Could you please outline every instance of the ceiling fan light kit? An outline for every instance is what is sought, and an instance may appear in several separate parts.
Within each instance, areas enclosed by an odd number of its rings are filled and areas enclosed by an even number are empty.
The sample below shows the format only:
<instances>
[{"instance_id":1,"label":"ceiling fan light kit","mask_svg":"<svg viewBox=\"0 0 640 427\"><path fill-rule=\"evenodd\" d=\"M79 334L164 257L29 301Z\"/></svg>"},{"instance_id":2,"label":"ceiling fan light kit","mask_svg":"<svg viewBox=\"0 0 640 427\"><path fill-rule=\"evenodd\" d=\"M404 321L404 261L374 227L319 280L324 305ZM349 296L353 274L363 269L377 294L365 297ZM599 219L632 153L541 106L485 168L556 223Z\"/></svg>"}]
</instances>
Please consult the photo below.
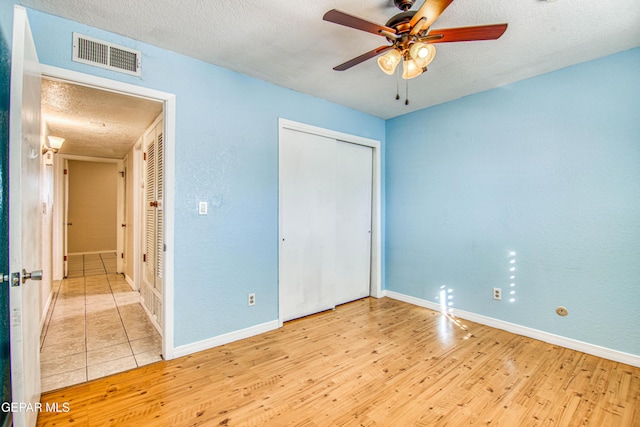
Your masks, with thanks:
<instances>
[{"instance_id":1,"label":"ceiling fan light kit","mask_svg":"<svg viewBox=\"0 0 640 427\"><path fill-rule=\"evenodd\" d=\"M403 62L403 69L402 78L409 79L416 77L426 70L427 65L434 59L436 51L435 47L424 43L418 42L412 44L408 50L401 51L395 48L390 50L386 53L378 58L378 64L380 69L385 73L389 75L393 75L401 61Z\"/></svg>"},{"instance_id":2,"label":"ceiling fan light kit","mask_svg":"<svg viewBox=\"0 0 640 427\"><path fill-rule=\"evenodd\" d=\"M393 75L398 65L402 60L402 56L400 52L396 49L392 49L383 55L378 58L378 64L381 70L385 73L389 75Z\"/></svg>"},{"instance_id":3,"label":"ceiling fan light kit","mask_svg":"<svg viewBox=\"0 0 640 427\"><path fill-rule=\"evenodd\" d=\"M414 59L408 59L403 62L403 66L402 79L408 80L416 77L423 73L423 68L419 67Z\"/></svg>"},{"instance_id":4,"label":"ceiling fan light kit","mask_svg":"<svg viewBox=\"0 0 640 427\"><path fill-rule=\"evenodd\" d=\"M500 24L432 30L431 26L445 9L451 4L454 0L425 0L421 7L416 11L409 11L416 0L394 0L394 4L402 11L388 20L385 25L377 24L335 9L329 11L324 15L323 20L385 37L392 44L379 47L363 54L335 67L335 71L343 71L367 60L383 54L377 60L380 70L389 75L393 75L402 60L403 64L402 78L411 80L426 71L427 67L435 57L436 50L433 44L448 42L461 42L498 39L506 30L508 24Z\"/></svg>"},{"instance_id":5,"label":"ceiling fan light kit","mask_svg":"<svg viewBox=\"0 0 640 427\"><path fill-rule=\"evenodd\" d=\"M428 44L419 42L413 44L410 49L410 54L413 59L419 61L419 65L423 67L428 65L435 57L436 50L435 46Z\"/></svg>"}]
</instances>

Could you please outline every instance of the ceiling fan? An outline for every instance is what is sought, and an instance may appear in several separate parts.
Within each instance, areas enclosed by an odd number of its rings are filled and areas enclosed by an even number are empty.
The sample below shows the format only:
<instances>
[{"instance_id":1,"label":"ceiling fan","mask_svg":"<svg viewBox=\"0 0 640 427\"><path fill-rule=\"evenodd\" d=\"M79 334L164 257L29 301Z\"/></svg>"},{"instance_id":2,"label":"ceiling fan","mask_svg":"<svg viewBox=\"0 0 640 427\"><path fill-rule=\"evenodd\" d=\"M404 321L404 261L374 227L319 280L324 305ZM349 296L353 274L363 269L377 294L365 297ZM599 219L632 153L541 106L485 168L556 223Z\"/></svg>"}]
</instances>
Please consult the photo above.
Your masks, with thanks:
<instances>
[{"instance_id":1,"label":"ceiling fan","mask_svg":"<svg viewBox=\"0 0 640 427\"><path fill-rule=\"evenodd\" d=\"M453 0L426 0L417 11L409 11L416 0L394 0L394 5L403 11L394 16L384 25L377 24L335 9L326 12L323 19L327 21L386 37L391 44L382 46L365 53L333 68L338 71L343 71L367 60L385 53L378 58L378 65L383 72L390 75L394 74L399 63L403 63L402 78L407 79L414 78L426 71L428 64L435 58L435 48L432 44L450 42L459 42L497 39L506 31L507 23L499 24L431 30L432 25Z\"/></svg>"}]
</instances>

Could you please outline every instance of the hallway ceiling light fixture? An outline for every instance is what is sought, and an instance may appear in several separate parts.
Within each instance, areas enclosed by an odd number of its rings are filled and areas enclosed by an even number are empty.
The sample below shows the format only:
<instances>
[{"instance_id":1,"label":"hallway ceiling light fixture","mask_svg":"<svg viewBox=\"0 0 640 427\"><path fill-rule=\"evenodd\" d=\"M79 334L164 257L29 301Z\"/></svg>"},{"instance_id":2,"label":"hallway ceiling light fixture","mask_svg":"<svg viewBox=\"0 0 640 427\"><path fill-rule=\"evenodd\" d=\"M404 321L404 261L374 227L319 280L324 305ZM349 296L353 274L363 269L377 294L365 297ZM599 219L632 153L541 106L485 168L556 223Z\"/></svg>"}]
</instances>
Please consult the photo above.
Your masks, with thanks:
<instances>
[{"instance_id":1,"label":"hallway ceiling light fixture","mask_svg":"<svg viewBox=\"0 0 640 427\"><path fill-rule=\"evenodd\" d=\"M55 153L56 152L61 148L65 140L64 138L53 136L48 136L49 145L49 149Z\"/></svg>"},{"instance_id":2,"label":"hallway ceiling light fixture","mask_svg":"<svg viewBox=\"0 0 640 427\"><path fill-rule=\"evenodd\" d=\"M378 65L383 72L389 75L393 75L402 60L402 78L407 80L417 77L427 70L427 66L435 58L436 48L431 44L449 42L461 42L498 39L506 30L508 23L498 24L431 30L432 25L453 0L425 0L421 7L416 11L409 11L416 0L394 0L394 4L402 11L389 19L385 25L380 25L335 9L330 10L323 16L324 20L381 36L385 37L392 44L381 46L335 67L335 71L344 71L360 63L384 53L378 60Z\"/></svg>"}]
</instances>

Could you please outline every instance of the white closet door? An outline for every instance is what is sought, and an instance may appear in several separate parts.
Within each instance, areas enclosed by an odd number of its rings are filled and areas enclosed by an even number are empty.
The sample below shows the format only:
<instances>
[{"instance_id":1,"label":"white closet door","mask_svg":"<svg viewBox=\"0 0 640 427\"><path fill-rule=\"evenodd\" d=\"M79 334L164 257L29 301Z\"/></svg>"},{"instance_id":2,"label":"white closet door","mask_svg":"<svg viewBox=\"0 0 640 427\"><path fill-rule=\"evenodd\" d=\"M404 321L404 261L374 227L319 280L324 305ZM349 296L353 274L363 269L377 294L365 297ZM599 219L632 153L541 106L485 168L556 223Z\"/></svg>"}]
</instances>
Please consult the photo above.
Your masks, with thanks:
<instances>
[{"instance_id":1,"label":"white closet door","mask_svg":"<svg viewBox=\"0 0 640 427\"><path fill-rule=\"evenodd\" d=\"M164 251L163 224L164 167L164 153L163 122L161 121L152 129L145 134L145 170L146 174L145 181L145 219L144 234L143 283L141 287L141 295L143 303L155 319L158 326L162 325L162 303L163 281Z\"/></svg>"},{"instance_id":2,"label":"white closet door","mask_svg":"<svg viewBox=\"0 0 640 427\"><path fill-rule=\"evenodd\" d=\"M336 148L336 260L336 271L335 304L341 304L371 295L370 294L371 242L372 178L373 151L370 147L338 141Z\"/></svg>"},{"instance_id":3,"label":"white closet door","mask_svg":"<svg viewBox=\"0 0 640 427\"><path fill-rule=\"evenodd\" d=\"M156 202L157 166L155 136L155 131L152 131L146 143L146 147L145 166L146 170L145 191L145 240L144 267L144 278L149 287L154 288L156 272L155 273L156 261L156 215L157 209Z\"/></svg>"},{"instance_id":4,"label":"white closet door","mask_svg":"<svg viewBox=\"0 0 640 427\"><path fill-rule=\"evenodd\" d=\"M164 146L163 121L156 126L156 142L157 146L156 153L157 160L156 167L156 196L158 204L156 215L156 247L155 270L155 287L161 295L163 291L164 243L164 206L163 202L164 198Z\"/></svg>"},{"instance_id":5,"label":"white closet door","mask_svg":"<svg viewBox=\"0 0 640 427\"><path fill-rule=\"evenodd\" d=\"M334 289L335 285L336 240L335 172L336 140L307 133L284 129L280 141L280 252L279 281L281 320L286 321L335 307Z\"/></svg>"}]
</instances>

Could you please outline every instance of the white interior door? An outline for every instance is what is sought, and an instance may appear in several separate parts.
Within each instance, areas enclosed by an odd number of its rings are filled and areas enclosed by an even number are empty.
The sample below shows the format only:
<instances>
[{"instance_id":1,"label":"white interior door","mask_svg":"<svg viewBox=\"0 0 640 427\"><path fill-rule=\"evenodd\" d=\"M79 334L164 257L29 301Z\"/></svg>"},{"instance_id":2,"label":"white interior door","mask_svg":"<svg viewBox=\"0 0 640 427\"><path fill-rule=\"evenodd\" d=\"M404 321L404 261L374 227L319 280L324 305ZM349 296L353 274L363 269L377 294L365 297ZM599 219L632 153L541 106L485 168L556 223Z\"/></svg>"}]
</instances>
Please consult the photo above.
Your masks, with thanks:
<instances>
[{"instance_id":1,"label":"white interior door","mask_svg":"<svg viewBox=\"0 0 640 427\"><path fill-rule=\"evenodd\" d=\"M68 159L64 159L64 167L63 172L64 182L63 186L64 188L64 192L63 225L63 254L64 276L65 278L68 277L68 236L69 218L68 214L69 202L69 164Z\"/></svg>"},{"instance_id":2,"label":"white interior door","mask_svg":"<svg viewBox=\"0 0 640 427\"><path fill-rule=\"evenodd\" d=\"M40 317L40 284L29 279L22 283L22 271L33 272L41 268L41 212L39 200L40 182L40 109L41 75L35 48L25 9L16 5L14 9L14 24L11 73L9 166L10 172L9 197L9 224L10 228L9 241L10 268L13 277L20 271L19 286L10 286L10 329L12 401L34 405L40 399L40 366L39 353ZM36 424L37 411L13 412L13 426L32 426Z\"/></svg>"},{"instance_id":3,"label":"white interior door","mask_svg":"<svg viewBox=\"0 0 640 427\"><path fill-rule=\"evenodd\" d=\"M156 322L156 326L161 327L163 321L162 316L164 261L164 211L163 207L164 193L164 131L163 122L161 121L145 135L145 184L144 203L145 215L144 238L143 283L141 291L143 303Z\"/></svg>"},{"instance_id":4,"label":"white interior door","mask_svg":"<svg viewBox=\"0 0 640 427\"><path fill-rule=\"evenodd\" d=\"M156 167L156 197L157 203L155 229L156 237L155 277L155 288L162 296L164 283L163 279L164 273L164 180L164 126L162 121L156 127L156 152L157 156ZM159 298L156 304L156 311L160 311L161 298Z\"/></svg>"},{"instance_id":5,"label":"white interior door","mask_svg":"<svg viewBox=\"0 0 640 427\"><path fill-rule=\"evenodd\" d=\"M372 189L372 177L373 151L371 147L338 141L336 148L336 267L335 305L340 304L362 298L370 295L371 254Z\"/></svg>"},{"instance_id":6,"label":"white interior door","mask_svg":"<svg viewBox=\"0 0 640 427\"><path fill-rule=\"evenodd\" d=\"M335 249L336 245L335 214L335 166L336 144L334 139L287 129L283 129L280 138L280 162L279 166L280 192L280 213L279 297L281 320L286 321L335 307L334 289L335 285Z\"/></svg>"},{"instance_id":7,"label":"white interior door","mask_svg":"<svg viewBox=\"0 0 640 427\"><path fill-rule=\"evenodd\" d=\"M126 158L122 161L118 161L118 168L119 174L117 196L117 220L116 224L117 232L117 273L125 273L127 254L127 226L126 222L127 208L127 179Z\"/></svg>"}]
</instances>

